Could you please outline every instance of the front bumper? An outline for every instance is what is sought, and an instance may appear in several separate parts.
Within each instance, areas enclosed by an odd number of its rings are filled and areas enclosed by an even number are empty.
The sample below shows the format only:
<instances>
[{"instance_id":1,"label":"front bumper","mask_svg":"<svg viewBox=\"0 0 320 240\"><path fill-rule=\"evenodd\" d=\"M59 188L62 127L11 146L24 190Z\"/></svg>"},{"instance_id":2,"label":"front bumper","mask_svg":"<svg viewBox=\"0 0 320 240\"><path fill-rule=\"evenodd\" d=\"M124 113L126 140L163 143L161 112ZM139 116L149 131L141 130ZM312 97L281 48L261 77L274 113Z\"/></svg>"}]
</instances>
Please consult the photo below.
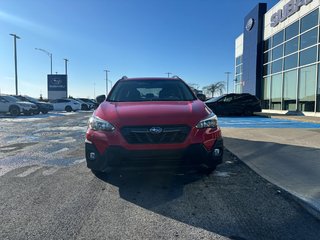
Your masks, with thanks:
<instances>
[{"instance_id":1,"label":"front bumper","mask_svg":"<svg viewBox=\"0 0 320 240\"><path fill-rule=\"evenodd\" d=\"M203 144L199 143L189 145L187 148L180 149L142 150L128 150L120 146L109 146L101 155L94 144L90 141L86 141L85 146L85 150L87 166L88 168L99 171L106 171L111 168L115 168L115 167L128 169L129 168L169 168L176 167L180 168L187 167L195 167L203 164L209 167L214 167L222 162L223 152L223 141L220 136L215 142L211 150L208 150Z\"/></svg>"}]
</instances>

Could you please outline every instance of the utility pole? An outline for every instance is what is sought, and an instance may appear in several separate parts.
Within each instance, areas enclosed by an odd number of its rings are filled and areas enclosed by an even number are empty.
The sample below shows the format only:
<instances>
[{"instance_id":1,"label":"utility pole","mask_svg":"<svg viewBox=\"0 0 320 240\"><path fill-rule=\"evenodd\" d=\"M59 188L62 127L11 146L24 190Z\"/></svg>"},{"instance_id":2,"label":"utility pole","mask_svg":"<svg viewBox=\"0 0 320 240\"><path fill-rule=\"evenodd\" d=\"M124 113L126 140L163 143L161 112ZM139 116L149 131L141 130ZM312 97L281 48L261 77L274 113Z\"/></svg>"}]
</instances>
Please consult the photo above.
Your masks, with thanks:
<instances>
[{"instance_id":1,"label":"utility pole","mask_svg":"<svg viewBox=\"0 0 320 240\"><path fill-rule=\"evenodd\" d=\"M16 39L21 39L20 37L15 34L11 34L9 35L13 36L14 40L14 54L15 70L15 83L16 95L18 95L18 80L17 65L17 54Z\"/></svg>"},{"instance_id":2,"label":"utility pole","mask_svg":"<svg viewBox=\"0 0 320 240\"><path fill-rule=\"evenodd\" d=\"M164 74L167 74L168 78L171 76L169 75L173 73L168 72Z\"/></svg>"},{"instance_id":3,"label":"utility pole","mask_svg":"<svg viewBox=\"0 0 320 240\"><path fill-rule=\"evenodd\" d=\"M108 70L104 70L106 73L106 97L108 94L108 72L111 72Z\"/></svg>"},{"instance_id":4,"label":"utility pole","mask_svg":"<svg viewBox=\"0 0 320 240\"><path fill-rule=\"evenodd\" d=\"M229 74L230 76L231 72L225 72L225 73L227 76L227 95L229 92Z\"/></svg>"},{"instance_id":5,"label":"utility pole","mask_svg":"<svg viewBox=\"0 0 320 240\"><path fill-rule=\"evenodd\" d=\"M67 65L69 60L65 58L64 60L65 62L65 75L67 75Z\"/></svg>"}]
</instances>

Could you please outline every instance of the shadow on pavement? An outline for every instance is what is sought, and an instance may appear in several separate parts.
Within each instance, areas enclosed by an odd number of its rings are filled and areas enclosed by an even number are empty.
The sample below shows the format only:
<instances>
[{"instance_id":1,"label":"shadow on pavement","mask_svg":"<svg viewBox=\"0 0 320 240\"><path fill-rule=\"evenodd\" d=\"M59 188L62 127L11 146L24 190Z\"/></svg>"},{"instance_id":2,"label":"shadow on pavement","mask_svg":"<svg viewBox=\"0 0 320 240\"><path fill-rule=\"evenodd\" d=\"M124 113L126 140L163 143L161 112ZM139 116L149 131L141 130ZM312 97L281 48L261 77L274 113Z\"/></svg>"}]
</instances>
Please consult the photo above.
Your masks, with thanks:
<instances>
[{"instance_id":1,"label":"shadow on pavement","mask_svg":"<svg viewBox=\"0 0 320 240\"><path fill-rule=\"evenodd\" d=\"M195 227L234 239L317 239L320 234L320 223L306 212L285 193L279 193L278 188L264 180L231 154L226 152L224 163L217 168L216 172L208 176L193 172L182 174L176 174L175 172L141 171L130 172L122 171L95 175L100 179L107 183L118 187L121 198L148 210Z\"/></svg>"}]
</instances>

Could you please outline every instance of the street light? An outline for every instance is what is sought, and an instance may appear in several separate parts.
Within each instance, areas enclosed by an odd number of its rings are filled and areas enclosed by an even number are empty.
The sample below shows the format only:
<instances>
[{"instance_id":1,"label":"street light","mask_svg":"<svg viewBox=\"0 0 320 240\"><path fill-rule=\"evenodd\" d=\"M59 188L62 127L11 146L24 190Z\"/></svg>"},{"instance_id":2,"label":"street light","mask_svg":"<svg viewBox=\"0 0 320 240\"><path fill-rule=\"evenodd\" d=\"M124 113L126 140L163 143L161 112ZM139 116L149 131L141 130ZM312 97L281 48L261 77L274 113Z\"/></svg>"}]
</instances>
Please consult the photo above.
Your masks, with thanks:
<instances>
[{"instance_id":1,"label":"street light","mask_svg":"<svg viewBox=\"0 0 320 240\"><path fill-rule=\"evenodd\" d=\"M51 53L46 50L39 48L35 48L35 50L37 50L41 51L45 53L50 57L50 62L51 74L52 76L52 53Z\"/></svg>"},{"instance_id":2,"label":"street light","mask_svg":"<svg viewBox=\"0 0 320 240\"><path fill-rule=\"evenodd\" d=\"M15 81L16 95L18 95L18 81L17 66L17 52L16 43L16 39L21 39L20 37L15 34L11 34L9 35L13 36L14 40L14 54L15 70Z\"/></svg>"},{"instance_id":3,"label":"street light","mask_svg":"<svg viewBox=\"0 0 320 240\"><path fill-rule=\"evenodd\" d=\"M108 72L111 72L108 70L104 70L106 73L106 95L108 95Z\"/></svg>"},{"instance_id":4,"label":"street light","mask_svg":"<svg viewBox=\"0 0 320 240\"><path fill-rule=\"evenodd\" d=\"M225 73L227 76L227 95L229 92L229 74L230 76L231 72L225 72Z\"/></svg>"},{"instance_id":5,"label":"street light","mask_svg":"<svg viewBox=\"0 0 320 240\"><path fill-rule=\"evenodd\" d=\"M65 73L67 76L67 63L69 60L65 58L64 60L65 62Z\"/></svg>"}]
</instances>

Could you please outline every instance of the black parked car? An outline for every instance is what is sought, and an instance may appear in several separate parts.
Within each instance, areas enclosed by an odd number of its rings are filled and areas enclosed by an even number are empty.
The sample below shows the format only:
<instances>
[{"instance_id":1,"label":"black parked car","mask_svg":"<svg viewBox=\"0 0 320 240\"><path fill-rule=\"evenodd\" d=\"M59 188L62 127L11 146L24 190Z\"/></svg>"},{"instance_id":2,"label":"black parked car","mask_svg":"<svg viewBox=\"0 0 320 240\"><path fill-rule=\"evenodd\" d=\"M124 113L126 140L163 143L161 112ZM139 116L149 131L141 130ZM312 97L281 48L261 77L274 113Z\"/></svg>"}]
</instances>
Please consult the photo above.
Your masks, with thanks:
<instances>
[{"instance_id":1,"label":"black parked car","mask_svg":"<svg viewBox=\"0 0 320 240\"><path fill-rule=\"evenodd\" d=\"M36 104L38 108L37 112L33 113L35 114L39 114L40 112L44 114L48 113L49 111L53 111L53 105L48 103L38 101L37 99L27 96L15 95L14 97L22 101L30 102Z\"/></svg>"},{"instance_id":2,"label":"black parked car","mask_svg":"<svg viewBox=\"0 0 320 240\"><path fill-rule=\"evenodd\" d=\"M249 116L253 115L254 112L261 112L261 107L260 100L255 96L248 93L240 93L242 94L230 93L232 94L227 94L214 98L210 99L205 102L208 107L217 115L242 115Z\"/></svg>"}]
</instances>

